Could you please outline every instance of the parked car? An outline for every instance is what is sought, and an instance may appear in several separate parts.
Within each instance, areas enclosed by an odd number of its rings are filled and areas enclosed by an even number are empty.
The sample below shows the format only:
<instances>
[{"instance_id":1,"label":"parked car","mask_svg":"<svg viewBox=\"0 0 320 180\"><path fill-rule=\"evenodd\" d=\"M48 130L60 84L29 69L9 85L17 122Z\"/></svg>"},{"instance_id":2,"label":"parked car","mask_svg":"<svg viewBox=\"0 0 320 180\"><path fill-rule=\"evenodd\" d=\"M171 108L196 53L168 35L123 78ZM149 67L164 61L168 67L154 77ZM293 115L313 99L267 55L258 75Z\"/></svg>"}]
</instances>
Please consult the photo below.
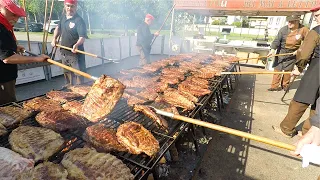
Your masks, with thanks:
<instances>
[{"instance_id":1,"label":"parked car","mask_svg":"<svg viewBox=\"0 0 320 180\"><path fill-rule=\"evenodd\" d=\"M28 23L28 28L30 32L42 32L43 30L43 24L41 23L30 23L29 25Z\"/></svg>"},{"instance_id":2,"label":"parked car","mask_svg":"<svg viewBox=\"0 0 320 180\"><path fill-rule=\"evenodd\" d=\"M25 31L25 25L26 24L22 23L19 22L15 24L13 28L15 32L16 31Z\"/></svg>"},{"instance_id":3,"label":"parked car","mask_svg":"<svg viewBox=\"0 0 320 180\"><path fill-rule=\"evenodd\" d=\"M54 33L55 28L57 27L60 21L61 20L51 20L50 25L47 23L49 22L47 22L45 30L47 30L48 30L48 32L50 33ZM48 29L48 25L49 26L49 30Z\"/></svg>"}]
</instances>

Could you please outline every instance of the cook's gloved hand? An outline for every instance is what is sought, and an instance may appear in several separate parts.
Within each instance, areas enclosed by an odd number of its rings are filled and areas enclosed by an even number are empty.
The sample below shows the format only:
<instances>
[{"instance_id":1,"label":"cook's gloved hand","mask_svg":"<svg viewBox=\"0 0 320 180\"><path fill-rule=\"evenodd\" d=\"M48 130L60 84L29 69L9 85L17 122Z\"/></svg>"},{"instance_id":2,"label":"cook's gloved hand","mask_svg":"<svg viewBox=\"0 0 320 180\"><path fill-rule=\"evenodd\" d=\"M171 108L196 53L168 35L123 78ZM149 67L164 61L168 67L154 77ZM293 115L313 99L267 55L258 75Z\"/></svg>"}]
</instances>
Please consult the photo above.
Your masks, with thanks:
<instances>
[{"instance_id":1,"label":"cook's gloved hand","mask_svg":"<svg viewBox=\"0 0 320 180\"><path fill-rule=\"evenodd\" d=\"M275 49L271 49L267 56L268 57L273 56L274 55L276 50Z\"/></svg>"}]
</instances>

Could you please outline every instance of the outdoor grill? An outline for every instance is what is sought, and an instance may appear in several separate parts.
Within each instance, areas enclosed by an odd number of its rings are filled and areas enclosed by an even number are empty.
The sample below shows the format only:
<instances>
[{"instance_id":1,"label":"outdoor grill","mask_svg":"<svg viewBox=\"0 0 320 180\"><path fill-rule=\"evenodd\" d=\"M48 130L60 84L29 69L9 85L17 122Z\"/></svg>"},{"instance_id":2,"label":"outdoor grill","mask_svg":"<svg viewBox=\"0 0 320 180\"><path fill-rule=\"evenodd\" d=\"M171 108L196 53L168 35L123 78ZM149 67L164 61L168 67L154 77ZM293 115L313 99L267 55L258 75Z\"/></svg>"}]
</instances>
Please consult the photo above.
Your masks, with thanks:
<instances>
[{"instance_id":1,"label":"outdoor grill","mask_svg":"<svg viewBox=\"0 0 320 180\"><path fill-rule=\"evenodd\" d=\"M109 115L107 118L99 122L105 124L107 127L116 128L121 124L128 121L133 121L141 124L152 133L159 142L160 146L160 150L154 158L143 154L138 155L122 152L111 152L120 159L130 168L131 172L135 177L135 179L145 179L150 173L154 173L153 171L160 160L169 149L171 145L175 143L176 140L187 128L193 126L187 123L170 119L167 119L169 124L169 129L168 133L164 132L163 130L159 129L155 122L141 113L133 111L132 107L128 106L125 100L121 99L117 104L113 111ZM182 115L193 118L199 115L201 119L203 109L210 103L212 103L212 99L215 99L216 106L220 110L223 106L223 101L222 96L223 86L226 86L227 90L231 90L233 87L231 82L237 80L237 77L232 75L224 75L212 78L209 82L211 93L200 98L197 106L192 111L186 112L179 111ZM65 153L76 148L87 146L82 136L85 130L86 129L78 129L76 130L70 130L60 133L65 140L65 144L59 152L52 156L49 160L56 163L60 163ZM36 126L40 126L36 121L34 115L32 117L22 122L21 125ZM8 141L8 137L10 133L7 134L7 135L0 137L0 146L10 148ZM6 106L22 106L24 101L9 104ZM233 64L227 71L237 71L237 66ZM9 133L15 128L8 129Z\"/></svg>"}]
</instances>

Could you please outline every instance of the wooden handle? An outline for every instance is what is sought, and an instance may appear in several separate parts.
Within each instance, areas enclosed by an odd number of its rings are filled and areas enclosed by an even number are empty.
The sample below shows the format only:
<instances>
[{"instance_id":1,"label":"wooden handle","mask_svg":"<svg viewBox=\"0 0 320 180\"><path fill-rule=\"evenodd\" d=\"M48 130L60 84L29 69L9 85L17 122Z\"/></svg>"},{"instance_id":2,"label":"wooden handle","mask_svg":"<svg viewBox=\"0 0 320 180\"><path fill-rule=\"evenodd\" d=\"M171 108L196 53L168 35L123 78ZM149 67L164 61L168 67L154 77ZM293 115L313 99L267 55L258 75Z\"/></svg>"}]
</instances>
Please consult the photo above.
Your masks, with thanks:
<instances>
[{"instance_id":1,"label":"wooden handle","mask_svg":"<svg viewBox=\"0 0 320 180\"><path fill-rule=\"evenodd\" d=\"M180 120L189 123L205 127L211 129L223 132L234 135L253 140L267 144L274 146L292 151L293 151L297 148L293 145L292 145L277 141L263 137L255 135L241 131L218 125L206 122L199 120L186 117L179 115L175 115L175 114L156 109L156 108L149 106L149 107L153 108L156 112L158 114L169 117L173 119Z\"/></svg>"},{"instance_id":2,"label":"wooden handle","mask_svg":"<svg viewBox=\"0 0 320 180\"><path fill-rule=\"evenodd\" d=\"M225 74L231 75L235 75L250 74L291 74L291 72L221 72L221 75L227 75Z\"/></svg>"},{"instance_id":3,"label":"wooden handle","mask_svg":"<svg viewBox=\"0 0 320 180\"><path fill-rule=\"evenodd\" d=\"M267 144L274 146L292 151L293 151L297 148L293 145L292 145L277 141L263 137L255 135L241 131L218 125L202 121L186 117L179 115L173 115L173 118L179 120L193 124L201 126L215 130L238 136L249 139L253 140Z\"/></svg>"},{"instance_id":4,"label":"wooden handle","mask_svg":"<svg viewBox=\"0 0 320 180\"><path fill-rule=\"evenodd\" d=\"M267 58L269 57L267 56L258 56L260 57L250 58L245 58L229 61L230 62L235 62L248 60L252 59L256 59ZM285 53L283 54L276 54L269 56L270 57L282 56L293 55L293 53Z\"/></svg>"},{"instance_id":5,"label":"wooden handle","mask_svg":"<svg viewBox=\"0 0 320 180\"><path fill-rule=\"evenodd\" d=\"M101 58L99 56L91 53L86 52L79 50L74 50L78 53L79 53L90 56L97 58ZM72 51L72 48L67 47L59 44L56 44L56 46L64 49Z\"/></svg>"},{"instance_id":6,"label":"wooden handle","mask_svg":"<svg viewBox=\"0 0 320 180\"><path fill-rule=\"evenodd\" d=\"M93 76L92 76L89 74L81 71L77 69L73 68L69 66L67 66L63 64L53 60L49 59L47 59L47 63L48 62L52 64L56 65L62 68L66 69L75 73L82 76L87 77L85 78L96 80L97 78Z\"/></svg>"}]
</instances>

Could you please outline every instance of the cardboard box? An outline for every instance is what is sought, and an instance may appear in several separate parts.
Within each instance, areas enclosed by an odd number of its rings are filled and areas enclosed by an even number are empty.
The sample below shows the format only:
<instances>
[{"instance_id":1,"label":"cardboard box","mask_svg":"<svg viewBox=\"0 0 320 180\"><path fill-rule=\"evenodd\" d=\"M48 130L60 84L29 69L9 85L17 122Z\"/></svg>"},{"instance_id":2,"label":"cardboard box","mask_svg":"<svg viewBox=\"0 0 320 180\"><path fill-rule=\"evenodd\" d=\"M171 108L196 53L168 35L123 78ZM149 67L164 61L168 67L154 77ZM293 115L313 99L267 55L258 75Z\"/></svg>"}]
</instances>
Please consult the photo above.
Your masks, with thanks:
<instances>
[{"instance_id":1,"label":"cardboard box","mask_svg":"<svg viewBox=\"0 0 320 180\"><path fill-rule=\"evenodd\" d=\"M243 59L248 58L249 53L247 52L237 52L236 57L240 58L238 59ZM243 60L245 61L240 61L240 63L247 63L247 60Z\"/></svg>"}]
</instances>

